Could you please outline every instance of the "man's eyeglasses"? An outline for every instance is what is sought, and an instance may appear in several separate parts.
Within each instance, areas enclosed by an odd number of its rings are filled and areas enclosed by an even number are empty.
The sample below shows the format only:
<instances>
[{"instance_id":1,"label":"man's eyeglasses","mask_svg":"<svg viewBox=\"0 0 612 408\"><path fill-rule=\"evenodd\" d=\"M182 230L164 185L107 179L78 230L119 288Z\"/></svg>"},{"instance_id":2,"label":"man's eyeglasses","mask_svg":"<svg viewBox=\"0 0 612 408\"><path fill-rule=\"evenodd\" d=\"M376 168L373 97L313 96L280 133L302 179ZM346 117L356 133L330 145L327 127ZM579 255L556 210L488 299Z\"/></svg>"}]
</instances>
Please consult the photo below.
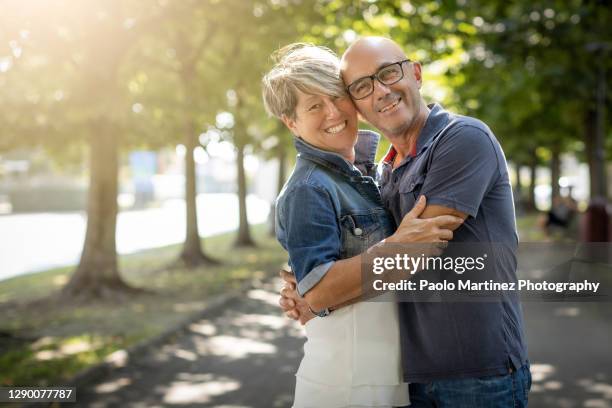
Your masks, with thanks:
<instances>
[{"instance_id":1,"label":"man's eyeglasses","mask_svg":"<svg viewBox=\"0 0 612 408\"><path fill-rule=\"evenodd\" d=\"M358 79L350 84L346 89L347 91L354 100L357 100L365 98L372 94L374 90L374 79L385 85L391 85L401 80L404 75L402 66L406 62L411 62L411 60L407 59L402 61L387 65L380 68L375 74Z\"/></svg>"}]
</instances>

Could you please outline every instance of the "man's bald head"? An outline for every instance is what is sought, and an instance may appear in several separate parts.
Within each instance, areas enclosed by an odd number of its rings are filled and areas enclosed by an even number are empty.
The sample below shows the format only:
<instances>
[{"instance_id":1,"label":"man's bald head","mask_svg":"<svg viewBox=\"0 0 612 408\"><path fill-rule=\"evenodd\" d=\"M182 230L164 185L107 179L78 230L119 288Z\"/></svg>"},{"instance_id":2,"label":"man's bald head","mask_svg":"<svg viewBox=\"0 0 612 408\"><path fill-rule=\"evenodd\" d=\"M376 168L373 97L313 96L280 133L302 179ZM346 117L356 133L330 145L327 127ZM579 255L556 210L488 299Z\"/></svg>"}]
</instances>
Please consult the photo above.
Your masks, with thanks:
<instances>
[{"instance_id":1,"label":"man's bald head","mask_svg":"<svg viewBox=\"0 0 612 408\"><path fill-rule=\"evenodd\" d=\"M376 36L370 36L361 38L352 43L344 53L341 60L343 71L352 60L370 57L373 53L384 53L390 57L394 57L398 59L406 59L405 53L397 43L388 38Z\"/></svg>"}]
</instances>

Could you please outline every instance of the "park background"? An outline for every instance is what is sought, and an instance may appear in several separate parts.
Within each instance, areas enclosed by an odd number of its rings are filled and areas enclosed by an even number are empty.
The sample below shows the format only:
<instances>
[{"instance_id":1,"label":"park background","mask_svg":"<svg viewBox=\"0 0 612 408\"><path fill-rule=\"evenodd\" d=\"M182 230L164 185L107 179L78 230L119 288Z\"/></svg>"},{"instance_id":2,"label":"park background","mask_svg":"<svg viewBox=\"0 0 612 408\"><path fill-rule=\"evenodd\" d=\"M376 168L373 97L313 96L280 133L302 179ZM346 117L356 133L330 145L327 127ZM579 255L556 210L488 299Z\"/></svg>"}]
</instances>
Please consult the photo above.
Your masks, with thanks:
<instances>
[{"instance_id":1,"label":"park background","mask_svg":"<svg viewBox=\"0 0 612 408\"><path fill-rule=\"evenodd\" d=\"M549 1L167 0L0 0L0 386L78 384L86 390L83 404L147 404L269 407L290 405L293 377L304 337L299 327L285 320L275 306L278 283L271 279L287 257L270 233L272 203L295 162L291 136L281 124L265 115L261 100L260 78L272 64L270 53L296 40L329 46L340 53L359 35L386 35L403 45L409 58L423 63L425 76L422 92L426 100L485 121L500 140L509 161L521 241L608 241L610 232L605 211L612 189L610 107L612 12L606 1ZM610 309L606 304L556 304L527 306L527 333L534 370L534 406L612 407L612 362L609 357ZM579 209L570 227L547 236L536 225L555 199L571 193ZM158 384L132 366L146 359L157 360ZM181 347L187 336L200 337Z\"/></svg>"}]
</instances>

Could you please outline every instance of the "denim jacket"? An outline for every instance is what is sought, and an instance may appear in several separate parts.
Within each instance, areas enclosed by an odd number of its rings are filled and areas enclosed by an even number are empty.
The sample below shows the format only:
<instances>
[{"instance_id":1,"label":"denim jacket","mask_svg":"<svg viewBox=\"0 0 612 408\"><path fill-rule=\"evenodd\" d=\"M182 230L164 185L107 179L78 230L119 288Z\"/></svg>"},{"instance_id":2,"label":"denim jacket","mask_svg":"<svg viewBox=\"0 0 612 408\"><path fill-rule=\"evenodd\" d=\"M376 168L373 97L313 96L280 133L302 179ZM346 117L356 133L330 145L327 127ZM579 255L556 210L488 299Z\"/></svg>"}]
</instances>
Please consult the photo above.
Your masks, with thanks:
<instances>
[{"instance_id":1,"label":"denim jacket","mask_svg":"<svg viewBox=\"0 0 612 408\"><path fill-rule=\"evenodd\" d=\"M322 279L335 261L358 255L393 233L395 226L387 211L383 206L379 190L374 178L376 167L374 163L379 134L369 131L360 131L355 149L357 159L354 165L337 154L319 149L300 139L294 140L298 154L295 168L279 195L276 205L276 237L289 254L289 262L298 282L297 291L302 296Z\"/></svg>"}]
</instances>

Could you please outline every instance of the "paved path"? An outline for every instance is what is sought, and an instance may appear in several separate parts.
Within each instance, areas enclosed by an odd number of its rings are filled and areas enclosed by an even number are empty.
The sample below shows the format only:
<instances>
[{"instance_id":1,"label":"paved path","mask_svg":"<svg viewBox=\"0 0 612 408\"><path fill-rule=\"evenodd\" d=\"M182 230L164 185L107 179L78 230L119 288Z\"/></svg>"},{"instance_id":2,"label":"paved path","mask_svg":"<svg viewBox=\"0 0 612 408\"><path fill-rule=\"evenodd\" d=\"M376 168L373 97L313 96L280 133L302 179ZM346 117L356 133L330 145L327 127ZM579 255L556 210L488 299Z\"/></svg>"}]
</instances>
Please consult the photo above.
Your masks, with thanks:
<instances>
[{"instance_id":1,"label":"paved path","mask_svg":"<svg viewBox=\"0 0 612 408\"><path fill-rule=\"evenodd\" d=\"M532 368L533 384L530 400L532 407L572 408L577 407L602 408L612 408L612 303L539 303L524 303L527 340Z\"/></svg>"},{"instance_id":2,"label":"paved path","mask_svg":"<svg viewBox=\"0 0 612 408\"><path fill-rule=\"evenodd\" d=\"M189 331L159 349L144 355L125 368L117 370L97 384L77 390L78 406L105 407L131 407L190 406L237 408L250 407L257 408L290 407L294 382L293 374L298 366L304 340L301 328L283 318L276 306L276 284L268 284L248 292L243 299L232 302L215 315L208 316L192 325ZM530 355L534 380L529 407L544 407L565 408L582 407L601 408L612 407L612 312L609 304L543 303L524 303Z\"/></svg>"},{"instance_id":3,"label":"paved path","mask_svg":"<svg viewBox=\"0 0 612 408\"><path fill-rule=\"evenodd\" d=\"M304 339L301 327L282 316L277 305L277 288L278 282L248 291L243 298L229 303L219 315L207 316L191 325L189 331L160 349L144 355L124 368L117 370L101 382L85 389L79 388L77 394L78 405L92 407L159 407L163 406L240 408L247 407L258 407L267 408L291 406L295 372L299 363Z\"/></svg>"}]
</instances>

